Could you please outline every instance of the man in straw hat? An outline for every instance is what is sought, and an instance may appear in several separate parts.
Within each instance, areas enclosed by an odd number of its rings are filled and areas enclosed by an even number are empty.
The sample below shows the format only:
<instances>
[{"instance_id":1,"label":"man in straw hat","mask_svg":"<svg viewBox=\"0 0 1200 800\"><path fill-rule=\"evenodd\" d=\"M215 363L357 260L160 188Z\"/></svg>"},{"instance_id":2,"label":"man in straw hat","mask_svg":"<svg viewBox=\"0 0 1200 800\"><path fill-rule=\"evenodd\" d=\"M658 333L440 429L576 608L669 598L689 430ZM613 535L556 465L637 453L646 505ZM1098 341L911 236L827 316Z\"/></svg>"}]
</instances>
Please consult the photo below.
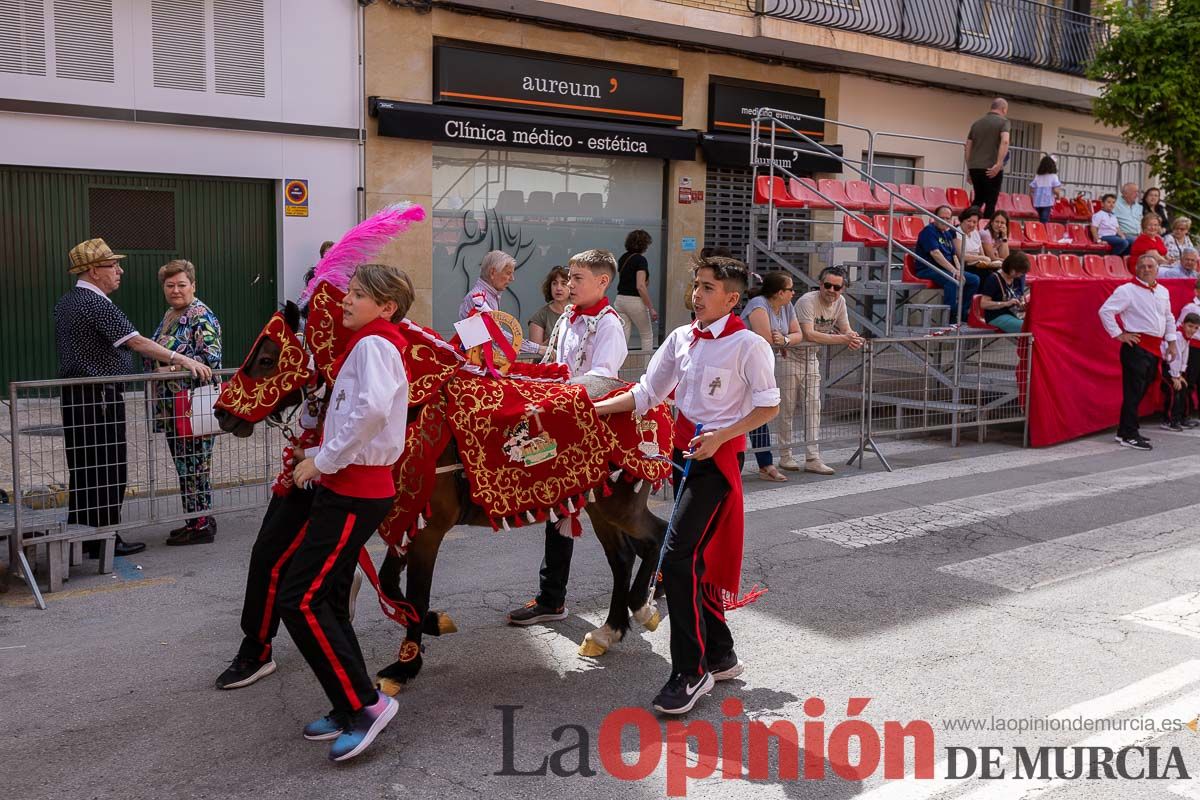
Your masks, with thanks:
<instances>
[{"instance_id":1,"label":"man in straw hat","mask_svg":"<svg viewBox=\"0 0 1200 800\"><path fill-rule=\"evenodd\" d=\"M118 262L126 256L115 254L102 239L91 239L72 248L69 253L70 271L77 279L76 285L59 299L54 309L55 333L60 379L95 378L124 375L131 371L129 351L188 370L194 377L207 382L212 376L209 366L167 349L142 335L108 296L119 288L123 271ZM68 523L99 527L118 524L126 486L127 466L125 434L125 409L122 383L90 383L62 387L62 414L70 483ZM130 555L145 549L144 543L124 542L117 536L116 555Z\"/></svg>"}]
</instances>

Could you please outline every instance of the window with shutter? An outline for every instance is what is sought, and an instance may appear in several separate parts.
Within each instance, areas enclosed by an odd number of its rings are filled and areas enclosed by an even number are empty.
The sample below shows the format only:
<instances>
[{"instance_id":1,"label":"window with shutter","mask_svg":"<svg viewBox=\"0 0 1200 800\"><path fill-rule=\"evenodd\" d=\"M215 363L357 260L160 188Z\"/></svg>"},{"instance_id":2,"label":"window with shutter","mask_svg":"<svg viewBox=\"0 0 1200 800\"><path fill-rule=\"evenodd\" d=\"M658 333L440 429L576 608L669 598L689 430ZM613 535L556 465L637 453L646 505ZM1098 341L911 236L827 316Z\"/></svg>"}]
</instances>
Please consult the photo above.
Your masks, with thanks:
<instances>
[{"instance_id":1,"label":"window with shutter","mask_svg":"<svg viewBox=\"0 0 1200 800\"><path fill-rule=\"evenodd\" d=\"M213 0L215 87L217 93L257 97L265 97L265 65L264 10L262 0Z\"/></svg>"},{"instance_id":2,"label":"window with shutter","mask_svg":"<svg viewBox=\"0 0 1200 800\"><path fill-rule=\"evenodd\" d=\"M206 23L205 3L192 0L152 0L151 12L153 73L153 85L158 88L203 92L207 90Z\"/></svg>"},{"instance_id":3,"label":"window with shutter","mask_svg":"<svg viewBox=\"0 0 1200 800\"><path fill-rule=\"evenodd\" d=\"M54 5L54 53L55 75L60 78L115 83L114 60L113 5L111 0L59 0Z\"/></svg>"},{"instance_id":4,"label":"window with shutter","mask_svg":"<svg viewBox=\"0 0 1200 800\"><path fill-rule=\"evenodd\" d=\"M0 72L25 75L44 76L46 72L45 8L43 0L0 0Z\"/></svg>"}]
</instances>

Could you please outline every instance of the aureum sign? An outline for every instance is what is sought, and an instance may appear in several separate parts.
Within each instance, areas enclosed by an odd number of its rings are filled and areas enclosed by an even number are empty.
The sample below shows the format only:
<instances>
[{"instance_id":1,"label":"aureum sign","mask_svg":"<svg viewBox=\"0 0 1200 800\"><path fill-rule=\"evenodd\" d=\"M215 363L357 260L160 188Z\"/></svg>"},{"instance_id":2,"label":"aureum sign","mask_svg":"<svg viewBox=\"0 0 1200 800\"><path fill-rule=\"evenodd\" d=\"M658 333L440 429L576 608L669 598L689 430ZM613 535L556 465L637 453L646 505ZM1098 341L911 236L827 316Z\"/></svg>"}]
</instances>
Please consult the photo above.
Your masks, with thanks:
<instances>
[{"instance_id":1,"label":"aureum sign","mask_svg":"<svg viewBox=\"0 0 1200 800\"><path fill-rule=\"evenodd\" d=\"M617 65L585 63L482 51L458 46L440 45L435 48L434 102L478 106L654 125L676 126L682 123L683 80L673 76L627 69Z\"/></svg>"},{"instance_id":2,"label":"aureum sign","mask_svg":"<svg viewBox=\"0 0 1200 800\"><path fill-rule=\"evenodd\" d=\"M307 217L309 197L308 183L307 179L286 179L284 186L285 216L292 217Z\"/></svg>"}]
</instances>

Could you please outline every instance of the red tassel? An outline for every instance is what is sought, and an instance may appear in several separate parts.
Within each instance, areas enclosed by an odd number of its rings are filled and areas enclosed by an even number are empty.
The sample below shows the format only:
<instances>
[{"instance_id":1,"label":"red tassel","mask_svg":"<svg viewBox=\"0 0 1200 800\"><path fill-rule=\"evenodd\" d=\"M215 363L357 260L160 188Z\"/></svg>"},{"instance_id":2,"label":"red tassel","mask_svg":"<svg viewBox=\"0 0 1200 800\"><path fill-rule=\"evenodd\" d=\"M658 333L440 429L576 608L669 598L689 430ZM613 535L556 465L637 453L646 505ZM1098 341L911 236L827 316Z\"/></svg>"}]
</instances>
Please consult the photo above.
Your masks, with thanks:
<instances>
[{"instance_id":1,"label":"red tassel","mask_svg":"<svg viewBox=\"0 0 1200 800\"><path fill-rule=\"evenodd\" d=\"M571 517L571 533L574 538L580 538L583 533L581 522L578 515Z\"/></svg>"},{"instance_id":2,"label":"red tassel","mask_svg":"<svg viewBox=\"0 0 1200 800\"><path fill-rule=\"evenodd\" d=\"M488 521L493 531L498 531L501 529L497 523L494 518L488 517Z\"/></svg>"},{"instance_id":3,"label":"red tassel","mask_svg":"<svg viewBox=\"0 0 1200 800\"><path fill-rule=\"evenodd\" d=\"M602 490L602 497L610 497L613 493L611 486L608 482L604 482Z\"/></svg>"}]
</instances>

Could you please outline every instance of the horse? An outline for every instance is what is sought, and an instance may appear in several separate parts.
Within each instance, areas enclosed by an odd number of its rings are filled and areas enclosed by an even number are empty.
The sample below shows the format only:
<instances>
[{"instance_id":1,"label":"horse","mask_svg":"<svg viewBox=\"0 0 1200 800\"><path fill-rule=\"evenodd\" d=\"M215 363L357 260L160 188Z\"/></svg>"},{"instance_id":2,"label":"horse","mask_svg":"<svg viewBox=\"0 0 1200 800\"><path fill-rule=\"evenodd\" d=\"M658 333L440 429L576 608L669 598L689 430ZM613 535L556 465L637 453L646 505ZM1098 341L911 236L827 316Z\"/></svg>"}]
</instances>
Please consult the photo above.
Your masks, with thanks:
<instances>
[{"instance_id":1,"label":"horse","mask_svg":"<svg viewBox=\"0 0 1200 800\"><path fill-rule=\"evenodd\" d=\"M378 590L387 601L412 605L417 622L410 621L396 661L376 673L383 685L391 681L395 690L415 679L422 666L423 636L451 633L457 630L448 614L429 610L433 572L443 537L456 525L490 525L486 512L470 500L469 487L453 436L437 460L435 482L423 531L410 541L405 553L390 546L378 575ZM586 635L578 651L586 657L598 657L626 637L633 621L654 632L662 618L648 596L668 524L649 510L647 503L652 488L649 482L617 481L607 496L598 496L585 507L612 573L613 583L606 622ZM259 421L289 429L283 419L305 403L312 409L322 381L297 352L299 309L290 302L264 328L232 383L243 377L257 386L258 412L251 414L227 401L228 383L215 412L219 425L225 431L239 437L249 437ZM593 401L626 384L619 381L587 376L570 382L582 385ZM409 423L415 419L421 408L409 407ZM407 586L401 589L401 578L407 570ZM633 567L637 558L642 560L635 574Z\"/></svg>"}]
</instances>

